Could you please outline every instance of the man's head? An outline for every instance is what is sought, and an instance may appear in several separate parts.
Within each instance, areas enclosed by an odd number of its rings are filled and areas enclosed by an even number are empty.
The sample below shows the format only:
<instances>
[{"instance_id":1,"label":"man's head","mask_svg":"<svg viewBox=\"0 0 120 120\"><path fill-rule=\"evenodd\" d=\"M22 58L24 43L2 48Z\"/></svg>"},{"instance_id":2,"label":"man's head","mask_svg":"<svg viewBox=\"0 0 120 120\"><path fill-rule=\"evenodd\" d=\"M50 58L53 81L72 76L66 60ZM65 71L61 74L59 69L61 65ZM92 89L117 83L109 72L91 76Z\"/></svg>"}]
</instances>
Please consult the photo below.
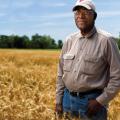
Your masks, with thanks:
<instances>
[{"instance_id":1,"label":"man's head","mask_svg":"<svg viewBox=\"0 0 120 120\"><path fill-rule=\"evenodd\" d=\"M95 10L95 6L93 2L90 0L77 0L77 1L74 7L73 8L75 19L76 24L79 29L83 31L89 31L94 25L95 20L97 16L97 14Z\"/></svg>"}]
</instances>

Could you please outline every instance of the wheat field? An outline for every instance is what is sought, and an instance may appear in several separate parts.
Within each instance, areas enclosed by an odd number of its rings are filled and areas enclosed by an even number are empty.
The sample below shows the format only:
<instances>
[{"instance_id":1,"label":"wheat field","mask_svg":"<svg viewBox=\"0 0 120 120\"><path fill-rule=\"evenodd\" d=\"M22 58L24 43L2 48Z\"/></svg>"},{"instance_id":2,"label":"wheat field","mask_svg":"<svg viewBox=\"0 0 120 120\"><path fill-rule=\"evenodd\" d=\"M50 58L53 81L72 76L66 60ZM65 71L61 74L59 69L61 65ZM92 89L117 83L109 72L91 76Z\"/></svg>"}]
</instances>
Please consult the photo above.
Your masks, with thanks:
<instances>
[{"instance_id":1,"label":"wheat field","mask_svg":"<svg viewBox=\"0 0 120 120\"><path fill-rule=\"evenodd\" d=\"M54 111L55 107L55 89L57 69L58 59L60 51L48 50L16 50L4 49L0 49L0 120L55 120L55 116ZM115 99L110 102L108 113L108 120L120 120L120 94L118 94Z\"/></svg>"}]
</instances>

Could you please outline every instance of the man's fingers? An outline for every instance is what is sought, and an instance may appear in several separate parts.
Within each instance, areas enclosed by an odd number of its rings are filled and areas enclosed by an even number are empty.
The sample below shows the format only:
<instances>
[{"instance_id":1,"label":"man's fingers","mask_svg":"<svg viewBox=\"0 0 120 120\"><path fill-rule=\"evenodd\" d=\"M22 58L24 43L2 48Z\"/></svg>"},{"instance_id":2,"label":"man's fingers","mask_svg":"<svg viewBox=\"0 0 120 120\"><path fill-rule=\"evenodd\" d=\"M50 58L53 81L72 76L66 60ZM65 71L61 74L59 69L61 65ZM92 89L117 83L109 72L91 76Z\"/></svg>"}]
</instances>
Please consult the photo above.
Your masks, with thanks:
<instances>
[{"instance_id":1,"label":"man's fingers","mask_svg":"<svg viewBox=\"0 0 120 120\"><path fill-rule=\"evenodd\" d=\"M56 106L55 110L57 114L62 114L63 112L62 105L58 104L56 104Z\"/></svg>"},{"instance_id":2,"label":"man's fingers","mask_svg":"<svg viewBox=\"0 0 120 120\"><path fill-rule=\"evenodd\" d=\"M97 112L98 110L99 112L100 106L97 102L96 100L90 100L88 104L87 116L90 116L88 117L95 115Z\"/></svg>"},{"instance_id":3,"label":"man's fingers","mask_svg":"<svg viewBox=\"0 0 120 120\"><path fill-rule=\"evenodd\" d=\"M87 115L88 116L90 117L94 115L94 111L93 108L89 107L88 106Z\"/></svg>"}]
</instances>

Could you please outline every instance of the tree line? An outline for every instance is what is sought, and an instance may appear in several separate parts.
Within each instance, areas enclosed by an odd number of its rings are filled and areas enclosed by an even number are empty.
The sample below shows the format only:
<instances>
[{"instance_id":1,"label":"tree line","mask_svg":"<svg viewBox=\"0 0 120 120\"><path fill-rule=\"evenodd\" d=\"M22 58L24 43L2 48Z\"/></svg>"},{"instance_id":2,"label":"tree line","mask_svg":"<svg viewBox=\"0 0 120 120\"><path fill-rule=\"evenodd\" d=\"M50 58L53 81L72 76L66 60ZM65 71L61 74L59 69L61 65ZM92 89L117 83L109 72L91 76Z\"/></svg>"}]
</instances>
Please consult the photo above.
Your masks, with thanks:
<instances>
[{"instance_id":1,"label":"tree line","mask_svg":"<svg viewBox=\"0 0 120 120\"><path fill-rule=\"evenodd\" d=\"M118 48L120 49L120 37L118 38L117 39Z\"/></svg>"},{"instance_id":2,"label":"tree line","mask_svg":"<svg viewBox=\"0 0 120 120\"><path fill-rule=\"evenodd\" d=\"M0 48L12 48L27 49L61 49L63 45L63 44L62 40L58 40L56 44L56 41L54 39L49 36L45 35L41 36L43 35L36 34L32 36L31 39L27 36L25 34L24 36L12 35L6 36L8 35L0 35ZM120 35L119 38L115 38L117 39L117 43L120 50Z\"/></svg>"},{"instance_id":3,"label":"tree line","mask_svg":"<svg viewBox=\"0 0 120 120\"><path fill-rule=\"evenodd\" d=\"M58 40L56 44L56 41L54 39L49 36L45 35L41 36L43 35L36 34L32 36L31 39L27 36L25 34L24 36L12 35L6 36L8 35L0 35L0 48L13 48L28 49L61 49L63 44L62 40Z\"/></svg>"}]
</instances>

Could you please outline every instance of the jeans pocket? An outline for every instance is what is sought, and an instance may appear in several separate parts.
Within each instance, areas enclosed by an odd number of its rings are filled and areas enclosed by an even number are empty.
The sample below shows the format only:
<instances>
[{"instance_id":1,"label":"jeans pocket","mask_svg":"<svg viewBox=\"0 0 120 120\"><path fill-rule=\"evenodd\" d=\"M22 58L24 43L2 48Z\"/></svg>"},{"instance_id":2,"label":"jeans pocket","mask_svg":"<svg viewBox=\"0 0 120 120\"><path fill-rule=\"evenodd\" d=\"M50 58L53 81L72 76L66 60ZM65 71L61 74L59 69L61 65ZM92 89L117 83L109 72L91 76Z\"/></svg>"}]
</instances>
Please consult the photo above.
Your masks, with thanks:
<instances>
[{"instance_id":1,"label":"jeans pocket","mask_svg":"<svg viewBox=\"0 0 120 120\"><path fill-rule=\"evenodd\" d=\"M68 111L70 110L70 97L69 93L67 89L64 90L63 103L63 110L67 112Z\"/></svg>"},{"instance_id":2,"label":"jeans pocket","mask_svg":"<svg viewBox=\"0 0 120 120\"><path fill-rule=\"evenodd\" d=\"M107 120L107 109L103 106L101 110L96 113L92 118L92 120Z\"/></svg>"}]
</instances>

